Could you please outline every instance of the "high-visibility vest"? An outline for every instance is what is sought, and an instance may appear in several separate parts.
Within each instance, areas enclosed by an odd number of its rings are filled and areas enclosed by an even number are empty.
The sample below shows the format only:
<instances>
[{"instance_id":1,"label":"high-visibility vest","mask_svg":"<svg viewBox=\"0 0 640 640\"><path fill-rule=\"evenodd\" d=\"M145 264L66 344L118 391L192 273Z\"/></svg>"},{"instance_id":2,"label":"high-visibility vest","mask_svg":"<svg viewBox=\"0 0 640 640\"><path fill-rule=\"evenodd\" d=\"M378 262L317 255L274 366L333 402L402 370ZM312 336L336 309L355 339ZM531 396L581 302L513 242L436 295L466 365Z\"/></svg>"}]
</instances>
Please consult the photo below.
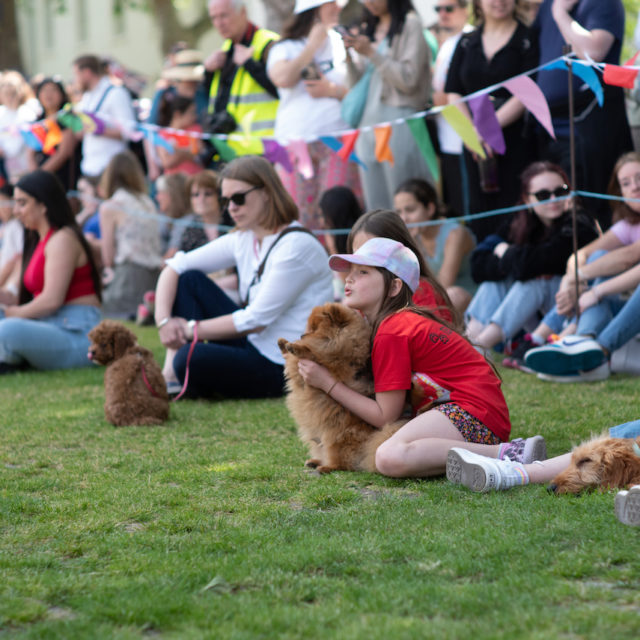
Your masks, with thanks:
<instances>
[{"instance_id":1,"label":"high-visibility vest","mask_svg":"<svg viewBox=\"0 0 640 640\"><path fill-rule=\"evenodd\" d=\"M244 67L238 67L233 79L228 103L226 107L227 112L233 116L238 126L236 133L241 133L243 120L253 111L250 123L249 130L252 136L269 136L273 134L278 103L278 99L269 94L251 75ZM274 32L264 29L257 29L249 46L255 48L251 57L259 62L266 45L279 39L279 35ZM221 73L217 71L214 75L210 86L209 103L209 112L213 113L215 100L219 89ZM222 50L229 51L233 42L229 39L223 43Z\"/></svg>"}]
</instances>

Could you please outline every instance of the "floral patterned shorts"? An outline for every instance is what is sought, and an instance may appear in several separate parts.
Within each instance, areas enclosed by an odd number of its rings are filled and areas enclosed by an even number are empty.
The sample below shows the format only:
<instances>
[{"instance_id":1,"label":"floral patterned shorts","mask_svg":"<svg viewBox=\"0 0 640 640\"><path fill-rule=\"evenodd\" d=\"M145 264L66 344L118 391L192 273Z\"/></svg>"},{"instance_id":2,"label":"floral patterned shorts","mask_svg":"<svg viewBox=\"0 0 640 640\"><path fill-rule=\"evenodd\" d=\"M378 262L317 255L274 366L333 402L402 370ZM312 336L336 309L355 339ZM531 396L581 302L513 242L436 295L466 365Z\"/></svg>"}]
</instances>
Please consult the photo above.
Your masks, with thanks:
<instances>
[{"instance_id":1,"label":"floral patterned shorts","mask_svg":"<svg viewBox=\"0 0 640 640\"><path fill-rule=\"evenodd\" d=\"M446 403L433 407L433 409L441 412L448 417L448 418L459 431L465 441L481 444L500 444L502 440L480 421L472 415L454 403Z\"/></svg>"}]
</instances>

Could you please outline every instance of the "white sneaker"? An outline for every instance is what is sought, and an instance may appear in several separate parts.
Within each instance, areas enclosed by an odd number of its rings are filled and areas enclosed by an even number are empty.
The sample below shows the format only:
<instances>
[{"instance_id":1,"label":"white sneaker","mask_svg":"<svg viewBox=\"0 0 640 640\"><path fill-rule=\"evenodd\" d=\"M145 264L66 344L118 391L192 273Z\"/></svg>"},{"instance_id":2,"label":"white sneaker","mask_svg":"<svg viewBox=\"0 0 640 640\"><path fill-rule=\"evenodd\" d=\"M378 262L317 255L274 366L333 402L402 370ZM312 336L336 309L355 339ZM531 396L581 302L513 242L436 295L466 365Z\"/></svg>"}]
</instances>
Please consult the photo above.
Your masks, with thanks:
<instances>
[{"instance_id":1,"label":"white sneaker","mask_svg":"<svg viewBox=\"0 0 640 640\"><path fill-rule=\"evenodd\" d=\"M577 335L569 335L558 341L528 350L524 357L525 365L539 373L554 375L571 375L581 371L589 371L601 365L606 358L605 354L601 346L593 338Z\"/></svg>"},{"instance_id":2,"label":"white sneaker","mask_svg":"<svg viewBox=\"0 0 640 640\"><path fill-rule=\"evenodd\" d=\"M537 373L537 378L544 381L563 383L592 382L607 380L610 376L611 370L608 362L604 362L603 364L593 369L586 371L579 371L572 374L564 375L554 375L542 373Z\"/></svg>"},{"instance_id":3,"label":"white sneaker","mask_svg":"<svg viewBox=\"0 0 640 640\"><path fill-rule=\"evenodd\" d=\"M528 484L529 478L522 464L512 462L508 460L500 460L482 456L461 448L452 448L448 453L446 465L446 475L449 481L455 484L461 484L470 489L477 492L486 492L492 490L501 490L516 486Z\"/></svg>"},{"instance_id":4,"label":"white sneaker","mask_svg":"<svg viewBox=\"0 0 640 640\"><path fill-rule=\"evenodd\" d=\"M636 485L631 487L628 491L619 491L615 498L615 513L617 518L621 523L633 526L640 526L640 485Z\"/></svg>"}]
</instances>

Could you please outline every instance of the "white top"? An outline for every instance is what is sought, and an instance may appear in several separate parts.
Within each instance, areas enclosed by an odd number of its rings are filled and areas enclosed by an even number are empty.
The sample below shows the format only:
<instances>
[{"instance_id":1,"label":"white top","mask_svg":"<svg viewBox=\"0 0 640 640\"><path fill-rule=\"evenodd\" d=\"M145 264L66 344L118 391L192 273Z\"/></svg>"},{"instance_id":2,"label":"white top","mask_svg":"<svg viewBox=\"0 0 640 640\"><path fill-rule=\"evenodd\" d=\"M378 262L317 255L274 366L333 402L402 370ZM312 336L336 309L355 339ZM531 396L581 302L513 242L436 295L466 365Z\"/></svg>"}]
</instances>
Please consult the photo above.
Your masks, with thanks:
<instances>
[{"instance_id":1,"label":"white top","mask_svg":"<svg viewBox=\"0 0 640 640\"><path fill-rule=\"evenodd\" d=\"M434 91L444 91L446 81L452 57L459 40L462 34L475 30L471 25L465 25L461 32L445 40L441 46L438 52L435 63L432 83ZM436 116L436 122L440 147L442 153L458 155L462 153L463 146L461 138L441 115Z\"/></svg>"},{"instance_id":2,"label":"white top","mask_svg":"<svg viewBox=\"0 0 640 640\"><path fill-rule=\"evenodd\" d=\"M279 88L279 103L275 123L274 136L284 142L291 140L331 133L349 128L341 117L341 103L338 99L326 97L322 98L312 98L305 88L302 78L293 88ZM314 57L315 64L320 72L330 81L338 85L347 86L347 77L346 54L342 38L337 32L330 30L327 38ZM267 72L278 61L296 59L306 46L307 39L300 40L286 40L275 43L270 50L267 65Z\"/></svg>"},{"instance_id":3,"label":"white top","mask_svg":"<svg viewBox=\"0 0 640 640\"><path fill-rule=\"evenodd\" d=\"M5 166L10 182L15 183L23 175L29 171L28 148L19 130L19 126L35 120L36 116L30 103L25 103L16 110L10 109L4 105L0 105L0 150L4 158Z\"/></svg>"},{"instance_id":4,"label":"white top","mask_svg":"<svg viewBox=\"0 0 640 640\"><path fill-rule=\"evenodd\" d=\"M84 93L78 105L78 110L94 113L99 106L98 116L110 127L122 128L126 131L131 131L135 126L136 120L130 95L123 87L113 86L105 75L100 80L94 89ZM103 172L112 157L128 148L127 141L120 139L114 139L93 134L87 134L83 137L81 170L84 175L91 176L98 176Z\"/></svg>"},{"instance_id":5,"label":"white top","mask_svg":"<svg viewBox=\"0 0 640 640\"><path fill-rule=\"evenodd\" d=\"M2 226L2 236L0 252L0 269L6 265L16 254L20 254L23 250L24 234L24 229L21 223L15 218L11 218L7 223Z\"/></svg>"},{"instance_id":6,"label":"white top","mask_svg":"<svg viewBox=\"0 0 640 640\"><path fill-rule=\"evenodd\" d=\"M135 195L121 188L114 193L109 202L121 208L125 213L121 223L115 229L115 249L114 264L118 265L126 263L131 263L151 269L162 268L162 254L160 228L156 206L148 196L143 194Z\"/></svg>"},{"instance_id":7,"label":"white top","mask_svg":"<svg viewBox=\"0 0 640 640\"><path fill-rule=\"evenodd\" d=\"M298 340L305 329L308 316L313 308L333 300L332 274L328 266L328 257L320 242L308 234L292 232L282 237L268 257L261 280L251 288L248 305L232 314L233 323L238 332L250 331L258 327L266 327L261 331L249 334L247 338L263 356L277 364L284 364L284 360L276 341L281 337L291 341ZM277 233L265 237L259 247L253 231L235 231L220 237L188 253L180 252L166 262L178 275L193 269L208 273L235 266L238 270L240 299L246 299L247 290L264 256L277 237ZM296 221L289 226L301 226Z\"/></svg>"}]
</instances>

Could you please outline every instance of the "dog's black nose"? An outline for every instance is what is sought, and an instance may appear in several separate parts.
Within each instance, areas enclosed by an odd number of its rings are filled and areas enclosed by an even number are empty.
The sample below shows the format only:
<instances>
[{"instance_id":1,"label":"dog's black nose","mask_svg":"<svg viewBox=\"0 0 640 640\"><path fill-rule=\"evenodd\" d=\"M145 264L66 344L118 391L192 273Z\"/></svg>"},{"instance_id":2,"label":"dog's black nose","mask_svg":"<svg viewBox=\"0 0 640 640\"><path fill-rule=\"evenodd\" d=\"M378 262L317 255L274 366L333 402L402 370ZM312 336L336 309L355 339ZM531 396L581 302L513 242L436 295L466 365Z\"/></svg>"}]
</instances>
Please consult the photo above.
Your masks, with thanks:
<instances>
[{"instance_id":1,"label":"dog's black nose","mask_svg":"<svg viewBox=\"0 0 640 640\"><path fill-rule=\"evenodd\" d=\"M547 486L547 491L550 493L554 493L554 495L557 491L557 485L553 484L551 484Z\"/></svg>"}]
</instances>

